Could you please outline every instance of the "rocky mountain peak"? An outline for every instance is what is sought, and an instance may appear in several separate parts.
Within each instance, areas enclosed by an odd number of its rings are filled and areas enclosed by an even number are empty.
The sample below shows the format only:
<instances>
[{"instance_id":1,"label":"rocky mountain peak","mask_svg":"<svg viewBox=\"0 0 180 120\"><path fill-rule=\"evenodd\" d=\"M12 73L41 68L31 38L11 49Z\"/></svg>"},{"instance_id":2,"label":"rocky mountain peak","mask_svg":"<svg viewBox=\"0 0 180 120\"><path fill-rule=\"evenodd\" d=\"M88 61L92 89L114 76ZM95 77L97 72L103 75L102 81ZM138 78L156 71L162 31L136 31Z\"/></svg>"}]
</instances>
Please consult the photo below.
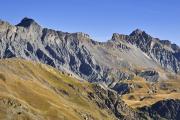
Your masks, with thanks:
<instances>
[{"instance_id":1,"label":"rocky mountain peak","mask_svg":"<svg viewBox=\"0 0 180 120\"><path fill-rule=\"evenodd\" d=\"M5 32L8 28L10 25L9 23L0 19L0 32Z\"/></svg>"},{"instance_id":2,"label":"rocky mountain peak","mask_svg":"<svg viewBox=\"0 0 180 120\"><path fill-rule=\"evenodd\" d=\"M90 39L90 36L88 34L81 32L75 32L77 33L72 33L73 37L77 38L79 40Z\"/></svg>"},{"instance_id":3,"label":"rocky mountain peak","mask_svg":"<svg viewBox=\"0 0 180 120\"><path fill-rule=\"evenodd\" d=\"M17 23L17 26L21 26L27 28L31 26L36 26L40 27L40 25L34 20L30 18L26 17L25 18L24 17L18 25Z\"/></svg>"},{"instance_id":4,"label":"rocky mountain peak","mask_svg":"<svg viewBox=\"0 0 180 120\"><path fill-rule=\"evenodd\" d=\"M91 37L87 34L82 32L77 32L76 35L80 37L84 37L89 38Z\"/></svg>"},{"instance_id":5,"label":"rocky mountain peak","mask_svg":"<svg viewBox=\"0 0 180 120\"><path fill-rule=\"evenodd\" d=\"M133 31L129 36L136 38L139 38L143 40L142 38L147 39L145 40L152 39L152 37L144 31L139 29L137 29Z\"/></svg>"},{"instance_id":6,"label":"rocky mountain peak","mask_svg":"<svg viewBox=\"0 0 180 120\"><path fill-rule=\"evenodd\" d=\"M136 29L130 34L132 36L137 35L141 35L146 32L140 29Z\"/></svg>"},{"instance_id":7,"label":"rocky mountain peak","mask_svg":"<svg viewBox=\"0 0 180 120\"><path fill-rule=\"evenodd\" d=\"M160 44L161 42L162 44L167 46L171 46L171 42L168 40L160 40Z\"/></svg>"},{"instance_id":8,"label":"rocky mountain peak","mask_svg":"<svg viewBox=\"0 0 180 120\"><path fill-rule=\"evenodd\" d=\"M172 49L175 51L176 51L180 52L180 47L179 46L175 44L171 44Z\"/></svg>"},{"instance_id":9,"label":"rocky mountain peak","mask_svg":"<svg viewBox=\"0 0 180 120\"><path fill-rule=\"evenodd\" d=\"M128 37L128 35L121 34L117 33L113 33L112 38L113 41L122 40L126 40Z\"/></svg>"},{"instance_id":10,"label":"rocky mountain peak","mask_svg":"<svg viewBox=\"0 0 180 120\"><path fill-rule=\"evenodd\" d=\"M8 24L8 23L0 19L0 25L4 24Z\"/></svg>"}]
</instances>

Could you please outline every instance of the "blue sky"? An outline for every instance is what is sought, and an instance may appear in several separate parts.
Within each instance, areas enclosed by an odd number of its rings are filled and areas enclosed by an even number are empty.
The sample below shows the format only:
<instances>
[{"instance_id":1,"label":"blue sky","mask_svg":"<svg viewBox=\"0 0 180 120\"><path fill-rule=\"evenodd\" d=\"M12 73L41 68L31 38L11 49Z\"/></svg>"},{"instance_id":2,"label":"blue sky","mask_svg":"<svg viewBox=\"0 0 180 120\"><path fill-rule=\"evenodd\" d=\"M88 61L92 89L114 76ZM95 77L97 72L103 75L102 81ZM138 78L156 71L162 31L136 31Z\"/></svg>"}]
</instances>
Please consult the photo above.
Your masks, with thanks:
<instances>
[{"instance_id":1,"label":"blue sky","mask_svg":"<svg viewBox=\"0 0 180 120\"><path fill-rule=\"evenodd\" d=\"M17 24L20 20L26 16L35 19L41 26L69 32L83 32L87 33L94 39L100 41L106 41L112 37L112 33L130 34L134 29L138 28L144 30L151 35L158 38L163 39L167 39L180 45L180 0L1 0L0 15L0 19L8 21L13 24Z\"/></svg>"}]
</instances>

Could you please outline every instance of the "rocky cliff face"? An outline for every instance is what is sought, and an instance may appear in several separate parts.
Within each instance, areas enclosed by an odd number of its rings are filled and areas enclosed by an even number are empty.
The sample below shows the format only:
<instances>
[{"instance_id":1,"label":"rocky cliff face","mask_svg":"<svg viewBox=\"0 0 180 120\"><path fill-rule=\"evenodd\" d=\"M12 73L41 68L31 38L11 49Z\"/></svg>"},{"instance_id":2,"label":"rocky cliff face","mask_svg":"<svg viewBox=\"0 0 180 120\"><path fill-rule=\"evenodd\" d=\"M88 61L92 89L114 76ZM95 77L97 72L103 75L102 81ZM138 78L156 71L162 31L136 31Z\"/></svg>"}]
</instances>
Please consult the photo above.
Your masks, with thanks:
<instances>
[{"instance_id":1,"label":"rocky cliff face","mask_svg":"<svg viewBox=\"0 0 180 120\"><path fill-rule=\"evenodd\" d=\"M18 25L14 26L4 21L0 21L0 58L20 57L25 59L39 61L43 63L47 64L59 69L79 76L91 82L104 82L108 85L113 83L113 78L117 82L117 80L128 79L128 76L134 75L136 67L149 68L157 69L161 65L160 69L163 68L167 70L179 73L180 69L180 60L179 56L180 52L180 48L176 45L172 44L168 41L163 41L154 38L142 31L136 30L129 35L113 34L112 39L107 42L97 42L91 39L88 34L80 33L70 33L52 30L51 29L43 28L39 25L32 19L24 18ZM126 69L130 72L126 72L122 69Z\"/></svg>"},{"instance_id":2,"label":"rocky cliff face","mask_svg":"<svg viewBox=\"0 0 180 120\"><path fill-rule=\"evenodd\" d=\"M98 73L101 69L99 65L98 66L93 58L93 57L87 49L82 43L82 41L86 41L86 42L90 41L88 35L81 33L73 33L73 34L56 31L48 29L44 29L39 26L34 20L26 18L24 18L17 26L13 26L1 21L1 25L0 29L2 30L0 34L0 45L1 49L0 53L0 57L3 58L19 57L27 59L39 61L52 66L56 68L61 69L67 71L72 71L76 74L85 78L89 80L92 79L98 79L99 75L99 73Z\"/></svg>"},{"instance_id":3,"label":"rocky cliff face","mask_svg":"<svg viewBox=\"0 0 180 120\"><path fill-rule=\"evenodd\" d=\"M120 96L114 91L110 89L104 88L103 87L98 85L94 85L93 88L95 92L96 93L89 93L89 98L94 101L95 101L98 106L102 109L107 109L111 110L111 111L117 118L121 120L121 119L126 120L138 120L151 119L148 115L144 115L144 113L140 111L135 110L126 105L124 101L122 101Z\"/></svg>"},{"instance_id":4,"label":"rocky cliff face","mask_svg":"<svg viewBox=\"0 0 180 120\"><path fill-rule=\"evenodd\" d=\"M160 40L152 37L143 31L137 30L136 30L130 34L130 42L138 47L155 61L159 63L163 68L174 71L174 72L179 73L180 71L180 66L179 57L180 49L177 45L171 44L171 42L167 40Z\"/></svg>"},{"instance_id":5,"label":"rocky cliff face","mask_svg":"<svg viewBox=\"0 0 180 120\"><path fill-rule=\"evenodd\" d=\"M147 114L153 119L158 120L163 119L167 120L165 119L170 120L170 119L173 120L178 120L180 117L180 100L175 100L169 99L171 100L166 100L160 101L156 103L149 107L144 107L140 109L142 111L147 113L145 114Z\"/></svg>"}]
</instances>

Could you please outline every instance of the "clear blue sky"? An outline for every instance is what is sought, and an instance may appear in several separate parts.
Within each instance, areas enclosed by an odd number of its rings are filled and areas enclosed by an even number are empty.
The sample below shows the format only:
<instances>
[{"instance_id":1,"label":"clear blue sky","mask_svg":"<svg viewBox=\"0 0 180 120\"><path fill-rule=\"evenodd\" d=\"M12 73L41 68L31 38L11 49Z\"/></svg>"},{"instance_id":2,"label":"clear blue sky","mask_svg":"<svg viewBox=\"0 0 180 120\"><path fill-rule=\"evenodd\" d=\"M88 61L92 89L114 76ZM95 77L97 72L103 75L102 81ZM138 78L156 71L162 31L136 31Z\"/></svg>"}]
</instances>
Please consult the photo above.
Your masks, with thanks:
<instances>
[{"instance_id":1,"label":"clear blue sky","mask_svg":"<svg viewBox=\"0 0 180 120\"><path fill-rule=\"evenodd\" d=\"M35 19L41 26L69 32L84 32L90 34L90 36L96 40L101 41L105 41L111 38L112 33L120 33L127 34L131 33L134 29L139 28L145 31L155 37L159 37L161 39L168 39L180 45L180 0L1 0L0 3L1 4L0 11L0 18L4 20L8 21L13 24L17 24L22 18L26 16Z\"/></svg>"}]
</instances>

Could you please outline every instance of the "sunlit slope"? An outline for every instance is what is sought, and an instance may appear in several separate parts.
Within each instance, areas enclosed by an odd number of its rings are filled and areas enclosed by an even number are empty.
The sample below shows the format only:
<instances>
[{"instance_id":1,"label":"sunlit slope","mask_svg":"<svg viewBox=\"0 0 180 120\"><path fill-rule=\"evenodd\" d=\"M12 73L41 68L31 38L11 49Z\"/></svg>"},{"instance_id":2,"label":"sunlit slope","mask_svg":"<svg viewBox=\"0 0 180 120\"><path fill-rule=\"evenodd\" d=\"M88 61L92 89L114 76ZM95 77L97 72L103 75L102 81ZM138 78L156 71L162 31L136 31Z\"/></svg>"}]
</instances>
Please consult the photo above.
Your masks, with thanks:
<instances>
[{"instance_id":1,"label":"sunlit slope","mask_svg":"<svg viewBox=\"0 0 180 120\"><path fill-rule=\"evenodd\" d=\"M66 120L93 119L98 120L108 119L112 120L114 116L111 115L106 111L98 108L97 105L88 99L88 92L93 92L91 84L77 80L69 74L58 71L49 66L38 63L27 61L20 59L9 59L5 60L0 60L0 119L12 119L19 120L23 119L27 120L31 119L36 120Z\"/></svg>"},{"instance_id":2,"label":"sunlit slope","mask_svg":"<svg viewBox=\"0 0 180 120\"><path fill-rule=\"evenodd\" d=\"M122 81L123 84L128 84L134 87L131 87L129 92L126 94L122 95L122 99L130 106L134 108L146 106L149 106L159 101L169 99L180 99L180 80L179 76L171 76L167 77L170 79L166 80L163 80L153 83L147 81L140 77L136 77L132 80L128 81Z\"/></svg>"}]
</instances>

